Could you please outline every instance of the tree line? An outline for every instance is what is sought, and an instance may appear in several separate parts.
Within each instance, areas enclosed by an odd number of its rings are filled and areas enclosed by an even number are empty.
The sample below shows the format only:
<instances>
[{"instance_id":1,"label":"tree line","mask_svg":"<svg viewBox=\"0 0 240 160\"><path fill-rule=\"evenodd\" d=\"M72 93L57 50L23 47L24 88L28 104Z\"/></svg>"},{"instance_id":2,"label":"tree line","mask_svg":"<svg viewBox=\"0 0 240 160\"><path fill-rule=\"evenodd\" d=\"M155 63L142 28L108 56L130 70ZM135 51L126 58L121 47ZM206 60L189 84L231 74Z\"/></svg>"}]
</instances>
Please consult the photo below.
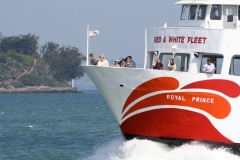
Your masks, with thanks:
<instances>
[{"instance_id":1,"label":"tree line","mask_svg":"<svg viewBox=\"0 0 240 160\"><path fill-rule=\"evenodd\" d=\"M6 37L1 34L0 35L0 55L12 51L16 52L16 53L32 57L38 57L45 61L49 66L51 70L53 75L57 80L62 81L69 81L72 79L79 78L83 77L84 73L84 72L81 66L82 62L86 60L86 57L77 49L79 48L69 46L65 47L59 45L59 44L52 42L48 42L41 46L38 45L39 36L34 35L29 33L30 34L14 36Z\"/></svg>"}]
</instances>

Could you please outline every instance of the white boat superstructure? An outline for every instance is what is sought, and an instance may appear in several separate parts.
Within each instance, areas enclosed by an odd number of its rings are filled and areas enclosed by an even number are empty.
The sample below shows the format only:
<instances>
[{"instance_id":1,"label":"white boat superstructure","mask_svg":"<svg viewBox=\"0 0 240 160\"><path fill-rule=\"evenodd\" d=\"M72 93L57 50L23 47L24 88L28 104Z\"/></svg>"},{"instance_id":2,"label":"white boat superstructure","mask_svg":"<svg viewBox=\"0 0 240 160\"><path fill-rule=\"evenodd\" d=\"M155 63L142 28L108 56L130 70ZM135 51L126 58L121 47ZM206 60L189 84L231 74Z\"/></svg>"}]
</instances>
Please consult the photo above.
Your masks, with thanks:
<instances>
[{"instance_id":1,"label":"white boat superstructure","mask_svg":"<svg viewBox=\"0 0 240 160\"><path fill-rule=\"evenodd\" d=\"M174 143L195 140L232 145L240 146L240 96L240 16L240 0L181 0L175 4L182 5L177 27L168 27L152 28L146 29L146 48L144 68L122 68L91 66L84 66L84 69L95 84L113 113L125 137L129 139L136 137L153 139L167 143ZM211 59L217 70L212 74L203 73L202 67L207 63L207 59ZM163 70L156 70L152 69L152 65L156 58L160 58L163 64ZM167 61L173 57L177 67L176 71L168 71Z\"/></svg>"}]
</instances>

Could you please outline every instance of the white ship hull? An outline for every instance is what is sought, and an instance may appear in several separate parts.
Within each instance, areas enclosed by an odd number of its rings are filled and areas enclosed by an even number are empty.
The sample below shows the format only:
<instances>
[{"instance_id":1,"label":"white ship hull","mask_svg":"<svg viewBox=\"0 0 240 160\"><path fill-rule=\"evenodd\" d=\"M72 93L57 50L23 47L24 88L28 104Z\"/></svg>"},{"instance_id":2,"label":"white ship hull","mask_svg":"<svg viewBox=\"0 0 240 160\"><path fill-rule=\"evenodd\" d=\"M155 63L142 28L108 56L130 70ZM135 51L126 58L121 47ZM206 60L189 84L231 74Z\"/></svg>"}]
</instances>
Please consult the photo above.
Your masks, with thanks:
<instances>
[{"instance_id":1,"label":"white ship hull","mask_svg":"<svg viewBox=\"0 0 240 160\"><path fill-rule=\"evenodd\" d=\"M83 68L95 84L113 113L121 129L124 136L128 139L136 137L158 140L169 144L174 143L196 140L213 143L230 145L240 147L240 81L240 11L240 1L236 0L182 0L176 3L182 5L180 19L177 27L172 27L152 28L145 30L145 55L144 68L122 68L91 66L84 66ZM177 67L177 71L168 71L167 61L172 57ZM163 64L163 70L153 70L152 65L158 57ZM216 69L206 75L203 69L205 64L208 65L215 65ZM207 62L212 61L210 64L206 64Z\"/></svg>"},{"instance_id":2,"label":"white ship hull","mask_svg":"<svg viewBox=\"0 0 240 160\"><path fill-rule=\"evenodd\" d=\"M240 109L239 105L240 99L240 89L238 83L240 79L233 76L209 75L202 73L198 74L194 74L182 72L175 72L146 69L114 68L108 67L88 66L84 66L84 69L97 87L113 113L122 131L126 138L141 137L145 137L161 139L194 140L206 141L233 144L240 143L240 115Z\"/></svg>"}]
</instances>

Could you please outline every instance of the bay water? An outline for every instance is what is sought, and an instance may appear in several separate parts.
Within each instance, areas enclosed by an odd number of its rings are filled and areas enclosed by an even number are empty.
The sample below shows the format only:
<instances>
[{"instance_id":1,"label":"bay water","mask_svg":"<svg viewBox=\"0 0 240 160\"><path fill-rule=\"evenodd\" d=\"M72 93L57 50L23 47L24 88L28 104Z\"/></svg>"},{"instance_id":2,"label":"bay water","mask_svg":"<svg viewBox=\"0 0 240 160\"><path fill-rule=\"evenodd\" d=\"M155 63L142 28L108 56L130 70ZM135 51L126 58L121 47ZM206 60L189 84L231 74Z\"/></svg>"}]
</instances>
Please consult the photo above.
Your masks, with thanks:
<instances>
[{"instance_id":1,"label":"bay water","mask_svg":"<svg viewBox=\"0 0 240 160\"><path fill-rule=\"evenodd\" d=\"M18 94L0 94L0 160L240 160L239 156L233 154L224 148L216 149L211 149L197 142L195 142L178 147L170 147L163 144L146 140L140 140L134 139L130 141L125 141L121 134L117 123L98 91L83 91L83 93L40 93Z\"/></svg>"}]
</instances>

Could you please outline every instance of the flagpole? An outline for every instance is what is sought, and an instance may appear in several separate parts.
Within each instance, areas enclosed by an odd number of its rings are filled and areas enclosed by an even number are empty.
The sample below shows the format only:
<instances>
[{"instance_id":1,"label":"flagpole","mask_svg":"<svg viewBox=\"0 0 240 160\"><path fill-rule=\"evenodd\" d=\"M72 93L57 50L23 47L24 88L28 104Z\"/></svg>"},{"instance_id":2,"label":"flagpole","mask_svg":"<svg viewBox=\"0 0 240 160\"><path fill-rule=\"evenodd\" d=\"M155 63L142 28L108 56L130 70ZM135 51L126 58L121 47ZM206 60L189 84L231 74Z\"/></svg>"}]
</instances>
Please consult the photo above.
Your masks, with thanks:
<instances>
[{"instance_id":1,"label":"flagpole","mask_svg":"<svg viewBox=\"0 0 240 160\"><path fill-rule=\"evenodd\" d=\"M86 65L88 65L88 63L89 59L88 61L89 55L89 25L87 25L87 47L86 60Z\"/></svg>"},{"instance_id":2,"label":"flagpole","mask_svg":"<svg viewBox=\"0 0 240 160\"><path fill-rule=\"evenodd\" d=\"M145 26L145 51L144 64L144 69L146 69L147 65L148 52L146 51L148 50L147 47L147 29Z\"/></svg>"}]
</instances>

